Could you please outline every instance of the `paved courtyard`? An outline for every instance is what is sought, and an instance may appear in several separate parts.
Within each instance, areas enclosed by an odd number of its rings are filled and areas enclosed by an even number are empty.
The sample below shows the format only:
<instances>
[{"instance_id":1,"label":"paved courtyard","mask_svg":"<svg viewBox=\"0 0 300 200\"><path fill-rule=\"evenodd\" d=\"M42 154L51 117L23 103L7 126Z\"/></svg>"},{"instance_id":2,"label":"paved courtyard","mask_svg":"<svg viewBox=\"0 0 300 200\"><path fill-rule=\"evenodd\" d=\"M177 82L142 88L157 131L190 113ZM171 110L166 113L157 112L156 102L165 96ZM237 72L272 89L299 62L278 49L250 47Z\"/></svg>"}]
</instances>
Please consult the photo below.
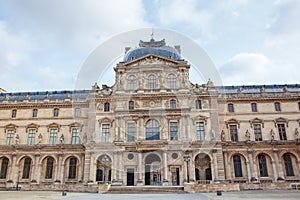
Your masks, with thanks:
<instances>
[{"instance_id":1,"label":"paved courtyard","mask_svg":"<svg viewBox=\"0 0 300 200\"><path fill-rule=\"evenodd\" d=\"M212 193L180 194L102 194L80 193L74 193L68 192L66 196L62 196L61 192L32 191L0 191L0 199L3 200L38 200L42 199L47 200L96 200L102 199L100 200L149 200L154 198L161 200L216 200L235 200L239 199L250 200L258 200L262 199L269 200L274 200L278 199L285 200L300 200L300 191L282 190L270 190L268 191L252 191L230 192L224 192L221 196L217 196L216 193Z\"/></svg>"}]
</instances>

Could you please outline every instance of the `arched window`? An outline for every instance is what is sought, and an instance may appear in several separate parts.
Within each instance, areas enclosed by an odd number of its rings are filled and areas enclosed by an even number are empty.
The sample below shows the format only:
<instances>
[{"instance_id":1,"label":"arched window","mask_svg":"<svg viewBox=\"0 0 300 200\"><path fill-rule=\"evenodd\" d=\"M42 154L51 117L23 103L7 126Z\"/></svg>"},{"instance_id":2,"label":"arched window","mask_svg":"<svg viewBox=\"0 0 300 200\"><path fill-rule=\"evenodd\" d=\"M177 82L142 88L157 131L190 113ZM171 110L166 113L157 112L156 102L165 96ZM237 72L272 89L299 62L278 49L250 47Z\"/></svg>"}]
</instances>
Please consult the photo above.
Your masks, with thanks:
<instances>
[{"instance_id":1,"label":"arched window","mask_svg":"<svg viewBox=\"0 0 300 200\"><path fill-rule=\"evenodd\" d=\"M148 120L147 124L146 125L146 140L158 140L160 139L159 124L156 120Z\"/></svg>"},{"instance_id":2,"label":"arched window","mask_svg":"<svg viewBox=\"0 0 300 200\"><path fill-rule=\"evenodd\" d=\"M2 161L0 164L1 164L0 173L0 179L6 179L8 166L9 161L8 158L4 157L4 158L1 159L3 160L0 160L1 162Z\"/></svg>"},{"instance_id":3,"label":"arched window","mask_svg":"<svg viewBox=\"0 0 300 200\"><path fill-rule=\"evenodd\" d=\"M156 77L153 75L149 75L148 80L148 89L156 89Z\"/></svg>"},{"instance_id":4,"label":"arched window","mask_svg":"<svg viewBox=\"0 0 300 200\"><path fill-rule=\"evenodd\" d=\"M176 100L172 99L170 101L170 109L176 109Z\"/></svg>"},{"instance_id":5,"label":"arched window","mask_svg":"<svg viewBox=\"0 0 300 200\"><path fill-rule=\"evenodd\" d=\"M242 172L242 168L241 157L238 155L234 155L233 158L234 169L235 177L243 177Z\"/></svg>"},{"instance_id":6,"label":"arched window","mask_svg":"<svg viewBox=\"0 0 300 200\"><path fill-rule=\"evenodd\" d=\"M110 110L110 105L107 101L105 104L104 102L104 112L109 112Z\"/></svg>"},{"instance_id":7,"label":"arched window","mask_svg":"<svg viewBox=\"0 0 300 200\"><path fill-rule=\"evenodd\" d=\"M50 157L48 157L46 163L46 168L45 179L52 179L53 171L53 169L54 159Z\"/></svg>"},{"instance_id":8,"label":"arched window","mask_svg":"<svg viewBox=\"0 0 300 200\"><path fill-rule=\"evenodd\" d=\"M258 156L258 160L259 166L260 176L263 177L268 177L268 174L267 163L265 155L261 154L259 155Z\"/></svg>"},{"instance_id":9,"label":"arched window","mask_svg":"<svg viewBox=\"0 0 300 200\"><path fill-rule=\"evenodd\" d=\"M69 171L68 178L71 179L75 179L76 177L77 160L75 157L74 157L73 157L69 159Z\"/></svg>"},{"instance_id":10,"label":"arched window","mask_svg":"<svg viewBox=\"0 0 300 200\"><path fill-rule=\"evenodd\" d=\"M286 173L286 176L294 176L294 172L293 168L292 161L290 154L284 154L283 156Z\"/></svg>"},{"instance_id":11,"label":"arched window","mask_svg":"<svg viewBox=\"0 0 300 200\"><path fill-rule=\"evenodd\" d=\"M130 75L127 80L128 81L128 85L127 86L128 90L136 90L137 88L137 81L135 76L134 75Z\"/></svg>"},{"instance_id":12,"label":"arched window","mask_svg":"<svg viewBox=\"0 0 300 200\"><path fill-rule=\"evenodd\" d=\"M24 160L23 171L22 175L22 179L29 179L30 173L31 163L31 159L29 158L25 158Z\"/></svg>"},{"instance_id":13,"label":"arched window","mask_svg":"<svg viewBox=\"0 0 300 200\"><path fill-rule=\"evenodd\" d=\"M168 74L168 88L172 89L176 89L176 76L174 74L170 74L169 76Z\"/></svg>"}]
</instances>

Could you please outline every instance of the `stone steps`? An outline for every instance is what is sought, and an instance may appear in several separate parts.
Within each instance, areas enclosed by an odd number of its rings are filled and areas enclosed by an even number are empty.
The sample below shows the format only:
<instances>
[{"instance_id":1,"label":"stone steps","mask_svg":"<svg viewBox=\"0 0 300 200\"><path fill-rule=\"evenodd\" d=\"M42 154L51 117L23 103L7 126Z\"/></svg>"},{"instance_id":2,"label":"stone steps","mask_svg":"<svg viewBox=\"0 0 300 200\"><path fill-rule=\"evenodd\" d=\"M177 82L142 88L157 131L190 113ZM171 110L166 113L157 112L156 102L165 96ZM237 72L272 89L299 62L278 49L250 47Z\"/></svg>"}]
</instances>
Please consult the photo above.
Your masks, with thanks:
<instances>
[{"instance_id":1,"label":"stone steps","mask_svg":"<svg viewBox=\"0 0 300 200\"><path fill-rule=\"evenodd\" d=\"M142 194L163 193L161 194L170 193L176 194L182 193L186 193L183 186L111 186L109 190L106 194Z\"/></svg>"}]
</instances>

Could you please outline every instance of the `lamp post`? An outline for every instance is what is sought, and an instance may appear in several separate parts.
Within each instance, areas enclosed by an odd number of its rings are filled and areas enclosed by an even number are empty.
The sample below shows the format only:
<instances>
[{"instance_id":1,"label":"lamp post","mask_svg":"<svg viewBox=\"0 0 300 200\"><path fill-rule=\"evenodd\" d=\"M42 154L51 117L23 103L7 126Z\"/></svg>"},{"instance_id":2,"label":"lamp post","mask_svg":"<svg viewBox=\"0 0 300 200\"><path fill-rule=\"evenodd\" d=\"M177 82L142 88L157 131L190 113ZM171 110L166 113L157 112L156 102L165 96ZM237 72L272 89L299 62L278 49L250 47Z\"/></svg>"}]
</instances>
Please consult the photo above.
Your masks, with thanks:
<instances>
[{"instance_id":1,"label":"lamp post","mask_svg":"<svg viewBox=\"0 0 300 200\"><path fill-rule=\"evenodd\" d=\"M105 154L102 159L102 161L104 165L104 183L106 183L106 168L107 164L109 161L109 159L107 155Z\"/></svg>"},{"instance_id":2,"label":"lamp post","mask_svg":"<svg viewBox=\"0 0 300 200\"><path fill-rule=\"evenodd\" d=\"M184 155L184 161L186 162L187 168L187 183L191 182L190 181L189 172L189 166L190 156L188 155Z\"/></svg>"}]
</instances>

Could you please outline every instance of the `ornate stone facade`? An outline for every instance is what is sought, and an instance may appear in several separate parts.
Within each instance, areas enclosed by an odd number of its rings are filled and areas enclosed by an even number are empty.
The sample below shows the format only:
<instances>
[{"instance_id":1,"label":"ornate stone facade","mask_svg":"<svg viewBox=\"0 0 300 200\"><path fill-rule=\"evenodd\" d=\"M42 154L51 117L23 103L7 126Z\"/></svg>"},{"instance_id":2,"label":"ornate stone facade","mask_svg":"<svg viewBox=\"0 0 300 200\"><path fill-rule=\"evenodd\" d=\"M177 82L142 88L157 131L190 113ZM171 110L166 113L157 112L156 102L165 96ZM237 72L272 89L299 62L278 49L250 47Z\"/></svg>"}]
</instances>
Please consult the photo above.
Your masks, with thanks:
<instances>
[{"instance_id":1,"label":"ornate stone facade","mask_svg":"<svg viewBox=\"0 0 300 200\"><path fill-rule=\"evenodd\" d=\"M49 190L67 189L81 191L98 191L99 183L107 182L113 185L186 185L194 190L210 190L219 186L238 189L253 188L265 188L267 183L271 187L289 187L290 182L299 182L300 162L299 144L300 108L300 85L239 86L225 87L216 86L210 81L203 85L194 84L189 81L189 64L180 57L180 47L172 48L165 45L165 41L152 41L142 42L139 48L127 51L124 61L115 66L115 84L111 87L104 85L100 88L97 83L89 90L13 93L1 92L0 100L0 187L20 187L24 189Z\"/></svg>"}]
</instances>

